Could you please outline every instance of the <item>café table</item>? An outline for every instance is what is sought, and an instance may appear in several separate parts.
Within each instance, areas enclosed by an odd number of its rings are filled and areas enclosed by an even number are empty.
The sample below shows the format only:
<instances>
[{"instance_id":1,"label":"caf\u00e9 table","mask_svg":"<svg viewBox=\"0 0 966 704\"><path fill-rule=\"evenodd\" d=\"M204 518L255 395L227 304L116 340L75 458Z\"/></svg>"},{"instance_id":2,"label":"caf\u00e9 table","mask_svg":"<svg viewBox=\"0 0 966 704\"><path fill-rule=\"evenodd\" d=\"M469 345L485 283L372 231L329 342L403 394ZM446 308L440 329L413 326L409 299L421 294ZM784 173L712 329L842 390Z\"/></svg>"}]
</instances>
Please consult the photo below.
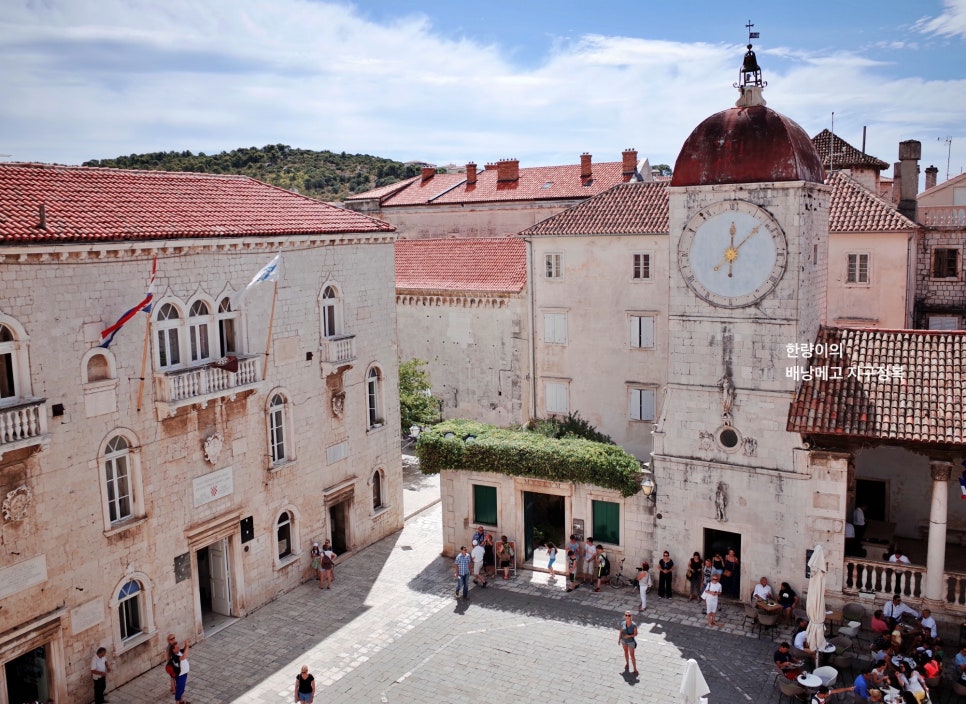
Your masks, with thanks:
<instances>
[{"instance_id":1,"label":"caf\u00e9 table","mask_svg":"<svg viewBox=\"0 0 966 704\"><path fill-rule=\"evenodd\" d=\"M801 673L796 679L797 683L811 692L818 689L822 685L822 681L819 677L809 673Z\"/></svg>"},{"instance_id":2,"label":"caf\u00e9 table","mask_svg":"<svg viewBox=\"0 0 966 704\"><path fill-rule=\"evenodd\" d=\"M757 609L765 613L778 613L782 611L783 607L777 602L770 600L765 600L755 599L754 604Z\"/></svg>"},{"instance_id":3,"label":"caf\u00e9 table","mask_svg":"<svg viewBox=\"0 0 966 704\"><path fill-rule=\"evenodd\" d=\"M816 667L821 665L820 659L822 654L827 655L834 654L836 651L836 646L830 642L826 642L826 644L820 649L816 649Z\"/></svg>"}]
</instances>

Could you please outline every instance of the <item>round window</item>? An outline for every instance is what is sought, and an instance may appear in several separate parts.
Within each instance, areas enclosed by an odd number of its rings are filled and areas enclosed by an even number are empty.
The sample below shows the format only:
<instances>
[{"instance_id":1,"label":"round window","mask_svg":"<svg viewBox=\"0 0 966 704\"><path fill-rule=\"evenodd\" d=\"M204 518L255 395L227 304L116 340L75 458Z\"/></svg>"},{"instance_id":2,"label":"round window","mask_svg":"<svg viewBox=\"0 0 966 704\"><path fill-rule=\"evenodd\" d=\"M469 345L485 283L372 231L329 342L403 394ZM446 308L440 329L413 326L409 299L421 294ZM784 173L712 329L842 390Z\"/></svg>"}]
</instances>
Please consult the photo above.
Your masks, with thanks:
<instances>
[{"instance_id":1,"label":"round window","mask_svg":"<svg viewBox=\"0 0 966 704\"><path fill-rule=\"evenodd\" d=\"M733 428L727 427L718 432L718 441L722 447L730 450L736 448L739 442L739 437L737 432Z\"/></svg>"}]
</instances>

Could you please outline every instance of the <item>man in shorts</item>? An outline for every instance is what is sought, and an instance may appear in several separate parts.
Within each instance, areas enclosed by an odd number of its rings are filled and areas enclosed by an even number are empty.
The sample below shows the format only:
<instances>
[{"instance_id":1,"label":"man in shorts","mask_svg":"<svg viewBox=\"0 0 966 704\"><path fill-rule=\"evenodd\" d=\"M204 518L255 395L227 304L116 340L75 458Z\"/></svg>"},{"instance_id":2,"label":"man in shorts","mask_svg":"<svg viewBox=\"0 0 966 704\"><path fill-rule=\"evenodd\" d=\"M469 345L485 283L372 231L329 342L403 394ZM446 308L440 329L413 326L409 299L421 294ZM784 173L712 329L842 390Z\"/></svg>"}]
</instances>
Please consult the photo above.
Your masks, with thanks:
<instances>
[{"instance_id":1,"label":"man in shorts","mask_svg":"<svg viewBox=\"0 0 966 704\"><path fill-rule=\"evenodd\" d=\"M471 551L471 555L473 563L472 567L473 579L473 583L481 587L486 587L487 583L485 575L482 570L485 552L484 547L475 538L472 542L473 547Z\"/></svg>"},{"instance_id":2,"label":"man in shorts","mask_svg":"<svg viewBox=\"0 0 966 704\"><path fill-rule=\"evenodd\" d=\"M592 537L587 537L582 547L583 552L582 559L583 568L582 571L582 578L585 583L592 583L596 576L597 566L597 559L596 546Z\"/></svg>"}]
</instances>

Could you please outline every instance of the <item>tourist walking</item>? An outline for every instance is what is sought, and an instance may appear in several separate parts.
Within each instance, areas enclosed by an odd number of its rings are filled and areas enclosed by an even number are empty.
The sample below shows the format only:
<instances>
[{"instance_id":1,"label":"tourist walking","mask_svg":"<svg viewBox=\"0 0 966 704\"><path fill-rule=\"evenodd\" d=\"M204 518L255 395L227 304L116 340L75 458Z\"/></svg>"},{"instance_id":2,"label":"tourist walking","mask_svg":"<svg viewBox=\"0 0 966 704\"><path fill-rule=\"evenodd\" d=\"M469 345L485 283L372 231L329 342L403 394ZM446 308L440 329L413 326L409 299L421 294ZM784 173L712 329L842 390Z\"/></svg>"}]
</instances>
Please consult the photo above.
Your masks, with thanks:
<instances>
[{"instance_id":1,"label":"tourist walking","mask_svg":"<svg viewBox=\"0 0 966 704\"><path fill-rule=\"evenodd\" d=\"M300 673L296 676L295 695L295 704L302 703L313 704L315 693L315 685L314 676L309 673L309 669L307 665L302 665Z\"/></svg>"},{"instance_id":2,"label":"tourist walking","mask_svg":"<svg viewBox=\"0 0 966 704\"><path fill-rule=\"evenodd\" d=\"M662 558L659 562L659 577L658 594L659 598L672 599L672 580L674 563L666 550Z\"/></svg>"},{"instance_id":3,"label":"tourist walking","mask_svg":"<svg viewBox=\"0 0 966 704\"><path fill-rule=\"evenodd\" d=\"M637 581L639 589L640 599L640 607L639 612L644 612L647 605L647 591L651 588L652 584L651 577L649 571L649 565L645 560L640 567L637 576Z\"/></svg>"},{"instance_id":4,"label":"tourist walking","mask_svg":"<svg viewBox=\"0 0 966 704\"><path fill-rule=\"evenodd\" d=\"M167 673L171 675L175 702L179 704L185 704L184 695L190 667L188 659L188 651L190 646L187 640L180 647L174 634L168 634L167 639L168 662L166 667Z\"/></svg>"},{"instance_id":5,"label":"tourist walking","mask_svg":"<svg viewBox=\"0 0 966 704\"><path fill-rule=\"evenodd\" d=\"M718 606L718 598L722 590L718 574L712 574L710 583L706 587L702 597L705 601L707 617L707 625L710 627L716 627L719 625L716 620L716 614Z\"/></svg>"},{"instance_id":6,"label":"tourist walking","mask_svg":"<svg viewBox=\"0 0 966 704\"><path fill-rule=\"evenodd\" d=\"M310 567L314 571L319 583L319 587L320 589L324 588L323 575L321 567L321 560L322 552L318 542L313 542L310 553L311 559Z\"/></svg>"},{"instance_id":7,"label":"tourist walking","mask_svg":"<svg viewBox=\"0 0 966 704\"><path fill-rule=\"evenodd\" d=\"M326 589L330 589L334 581L334 569L335 561L337 556L331 548L329 541L326 541L323 546L320 561L322 575L321 579Z\"/></svg>"},{"instance_id":8,"label":"tourist walking","mask_svg":"<svg viewBox=\"0 0 966 704\"><path fill-rule=\"evenodd\" d=\"M636 664L636 638L638 634L638 629L633 620L632 612L628 610L624 615L624 621L621 625L619 631L619 639L618 641L622 648L625 660L625 671L629 669L633 665L633 670L632 674L637 675L639 674Z\"/></svg>"},{"instance_id":9,"label":"tourist walking","mask_svg":"<svg viewBox=\"0 0 966 704\"><path fill-rule=\"evenodd\" d=\"M475 538L472 542L473 547L471 552L473 579L475 585L486 588L487 584L486 576L483 572L483 564L485 553L485 549Z\"/></svg>"},{"instance_id":10,"label":"tourist walking","mask_svg":"<svg viewBox=\"0 0 966 704\"><path fill-rule=\"evenodd\" d=\"M467 551L466 546L461 546L460 553L456 555L454 562L457 581L456 594L458 599L462 590L462 599L468 599L468 586L471 558Z\"/></svg>"},{"instance_id":11,"label":"tourist walking","mask_svg":"<svg viewBox=\"0 0 966 704\"><path fill-rule=\"evenodd\" d=\"M735 599L739 598L740 588L740 562L733 549L729 548L724 558L724 570L721 582L723 593L724 595Z\"/></svg>"},{"instance_id":12,"label":"tourist walking","mask_svg":"<svg viewBox=\"0 0 966 704\"><path fill-rule=\"evenodd\" d=\"M556 575L555 574L554 566L558 550L553 542L547 542L548 564L548 569L550 574L550 578L554 579Z\"/></svg>"},{"instance_id":13,"label":"tourist walking","mask_svg":"<svg viewBox=\"0 0 966 704\"><path fill-rule=\"evenodd\" d=\"M568 550L567 557L568 583L566 591L570 592L577 588L578 584L577 580L578 562L577 554L572 550Z\"/></svg>"}]
</instances>

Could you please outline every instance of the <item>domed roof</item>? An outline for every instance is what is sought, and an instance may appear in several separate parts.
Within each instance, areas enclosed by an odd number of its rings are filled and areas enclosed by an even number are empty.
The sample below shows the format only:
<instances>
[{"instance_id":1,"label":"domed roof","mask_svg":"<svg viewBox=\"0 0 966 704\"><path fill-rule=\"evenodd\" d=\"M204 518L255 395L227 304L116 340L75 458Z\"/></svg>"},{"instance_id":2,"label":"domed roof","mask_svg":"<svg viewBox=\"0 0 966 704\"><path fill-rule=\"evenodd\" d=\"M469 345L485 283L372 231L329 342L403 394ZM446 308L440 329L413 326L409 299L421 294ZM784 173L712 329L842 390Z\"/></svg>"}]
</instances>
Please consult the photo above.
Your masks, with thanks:
<instances>
[{"instance_id":1,"label":"domed roof","mask_svg":"<svg viewBox=\"0 0 966 704\"><path fill-rule=\"evenodd\" d=\"M762 105L753 105L731 108L711 116L698 125L685 142L675 164L671 186L686 186L767 182L798 181L824 183L824 173L821 160L812 142L804 130L792 120Z\"/></svg>"}]
</instances>

